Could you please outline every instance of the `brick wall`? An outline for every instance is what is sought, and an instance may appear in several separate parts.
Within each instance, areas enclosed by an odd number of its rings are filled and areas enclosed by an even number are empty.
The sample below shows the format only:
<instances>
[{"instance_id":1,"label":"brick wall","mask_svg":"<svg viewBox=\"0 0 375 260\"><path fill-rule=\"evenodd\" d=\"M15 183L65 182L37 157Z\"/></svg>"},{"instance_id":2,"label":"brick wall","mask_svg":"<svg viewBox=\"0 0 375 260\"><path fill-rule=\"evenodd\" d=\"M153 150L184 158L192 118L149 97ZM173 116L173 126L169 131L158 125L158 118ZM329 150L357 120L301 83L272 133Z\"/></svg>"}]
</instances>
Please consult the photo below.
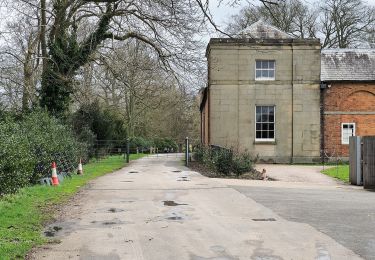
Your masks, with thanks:
<instances>
[{"instance_id":1,"label":"brick wall","mask_svg":"<svg viewBox=\"0 0 375 260\"><path fill-rule=\"evenodd\" d=\"M375 135L375 83L332 83L330 88L324 90L324 151L332 156L337 155L341 157L347 157L349 153L348 145L341 144L341 123L356 123L356 135L360 136Z\"/></svg>"}]
</instances>

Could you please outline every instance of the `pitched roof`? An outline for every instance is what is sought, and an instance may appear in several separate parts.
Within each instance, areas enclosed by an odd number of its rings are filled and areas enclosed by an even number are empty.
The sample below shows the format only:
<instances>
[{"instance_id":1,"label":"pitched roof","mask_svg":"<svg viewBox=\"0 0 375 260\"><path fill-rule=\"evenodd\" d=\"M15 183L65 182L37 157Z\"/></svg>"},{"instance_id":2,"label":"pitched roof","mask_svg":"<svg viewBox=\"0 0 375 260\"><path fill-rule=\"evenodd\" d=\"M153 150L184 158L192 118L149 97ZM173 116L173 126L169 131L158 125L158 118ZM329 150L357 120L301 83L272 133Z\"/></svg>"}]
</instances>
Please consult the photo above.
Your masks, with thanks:
<instances>
[{"instance_id":1,"label":"pitched roof","mask_svg":"<svg viewBox=\"0 0 375 260\"><path fill-rule=\"evenodd\" d=\"M261 39L290 39L294 38L294 37L267 23L262 20L259 20L248 27L242 30L235 35L238 37L243 37Z\"/></svg>"},{"instance_id":2,"label":"pitched roof","mask_svg":"<svg viewBox=\"0 0 375 260\"><path fill-rule=\"evenodd\" d=\"M321 51L321 81L375 81L375 49L326 49Z\"/></svg>"}]
</instances>

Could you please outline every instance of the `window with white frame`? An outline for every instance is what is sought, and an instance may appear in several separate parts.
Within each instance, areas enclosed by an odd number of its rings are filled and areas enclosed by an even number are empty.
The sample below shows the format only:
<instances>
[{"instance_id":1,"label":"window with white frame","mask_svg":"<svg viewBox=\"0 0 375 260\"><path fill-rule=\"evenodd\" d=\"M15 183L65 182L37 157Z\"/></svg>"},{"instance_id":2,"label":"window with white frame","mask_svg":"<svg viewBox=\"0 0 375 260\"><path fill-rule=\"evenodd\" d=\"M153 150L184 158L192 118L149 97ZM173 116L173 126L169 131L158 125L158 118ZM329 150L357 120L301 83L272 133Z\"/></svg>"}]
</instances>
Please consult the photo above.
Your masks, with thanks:
<instances>
[{"instance_id":1,"label":"window with white frame","mask_svg":"<svg viewBox=\"0 0 375 260\"><path fill-rule=\"evenodd\" d=\"M342 144L349 144L349 137L351 136L355 136L355 123L342 123L341 126L341 135L342 141L341 139Z\"/></svg>"},{"instance_id":2,"label":"window with white frame","mask_svg":"<svg viewBox=\"0 0 375 260\"><path fill-rule=\"evenodd\" d=\"M255 128L256 136L255 140L258 141L274 141L275 139L275 106L256 106L256 124Z\"/></svg>"},{"instance_id":3,"label":"window with white frame","mask_svg":"<svg viewBox=\"0 0 375 260\"><path fill-rule=\"evenodd\" d=\"M256 80L275 80L275 60L256 60L255 77Z\"/></svg>"}]
</instances>

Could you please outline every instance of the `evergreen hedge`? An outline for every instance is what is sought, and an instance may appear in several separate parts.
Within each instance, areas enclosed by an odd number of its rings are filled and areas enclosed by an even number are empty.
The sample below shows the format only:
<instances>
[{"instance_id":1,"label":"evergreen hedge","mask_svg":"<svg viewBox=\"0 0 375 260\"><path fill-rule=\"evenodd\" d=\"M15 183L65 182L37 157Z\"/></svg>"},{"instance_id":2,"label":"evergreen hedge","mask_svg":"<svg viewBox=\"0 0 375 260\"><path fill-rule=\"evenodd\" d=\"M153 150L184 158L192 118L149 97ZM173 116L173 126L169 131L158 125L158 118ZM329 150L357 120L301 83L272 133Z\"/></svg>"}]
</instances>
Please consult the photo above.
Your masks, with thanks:
<instances>
[{"instance_id":1,"label":"evergreen hedge","mask_svg":"<svg viewBox=\"0 0 375 260\"><path fill-rule=\"evenodd\" d=\"M14 193L20 188L37 182L37 180L50 175L50 165L52 161L58 161L64 164L73 166L79 157L83 157L87 154L87 149L86 145L78 142L69 127L61 123L55 118L50 116L47 112L41 111L35 111L23 116L19 118L10 117L0 120L0 196L9 193Z\"/></svg>"},{"instance_id":2,"label":"evergreen hedge","mask_svg":"<svg viewBox=\"0 0 375 260\"><path fill-rule=\"evenodd\" d=\"M216 172L220 174L228 176L232 174L239 176L242 174L249 172L253 170L253 162L251 157L248 152L242 153L235 153L230 149L228 149L216 146L205 146L201 145L194 148L193 159L214 170Z\"/></svg>"}]
</instances>

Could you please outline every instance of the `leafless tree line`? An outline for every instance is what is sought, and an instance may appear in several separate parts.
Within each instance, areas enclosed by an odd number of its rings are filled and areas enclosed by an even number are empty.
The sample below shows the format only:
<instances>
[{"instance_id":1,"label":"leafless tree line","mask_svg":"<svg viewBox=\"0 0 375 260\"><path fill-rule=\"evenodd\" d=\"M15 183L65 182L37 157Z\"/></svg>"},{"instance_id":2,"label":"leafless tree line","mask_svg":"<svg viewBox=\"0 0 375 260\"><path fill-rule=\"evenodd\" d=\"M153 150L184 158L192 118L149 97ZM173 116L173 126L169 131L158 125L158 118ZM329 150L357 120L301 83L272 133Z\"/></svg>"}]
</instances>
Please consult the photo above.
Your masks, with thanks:
<instances>
[{"instance_id":1,"label":"leafless tree line","mask_svg":"<svg viewBox=\"0 0 375 260\"><path fill-rule=\"evenodd\" d=\"M6 11L6 26L0 31L0 102L4 109L16 111L25 111L40 105L43 82L46 78L53 82L48 87L54 91L63 81L63 89L56 92L58 97L68 92L70 112L84 104L99 100L103 105L116 111L124 118L131 136L141 129L148 134L162 135L166 136L174 129L180 129L182 135L196 126L197 106L192 92L204 85L204 65L202 53L202 45L194 36L205 30L207 16L204 12L205 5L199 5L200 1L108 1L64 0L19 0L15 1L2 1L1 5ZM47 73L52 67L53 73Z\"/></svg>"},{"instance_id":2,"label":"leafless tree line","mask_svg":"<svg viewBox=\"0 0 375 260\"><path fill-rule=\"evenodd\" d=\"M209 0L145 0L2 0L0 3L2 15L2 24L6 24L0 33L0 76L3 99L6 106L26 110L39 105L48 109L52 112L59 111L66 112L71 105L71 97L77 95L76 79L84 68L94 60L101 57L98 53L110 52L114 42L136 41L146 46L149 53L163 69L168 77L174 77L174 81L185 93L187 89L203 87L205 80L204 44L199 40L202 34L206 34L209 27L222 32L214 23L209 8ZM239 0L223 0L219 3L237 5Z\"/></svg>"},{"instance_id":3,"label":"leafless tree line","mask_svg":"<svg viewBox=\"0 0 375 260\"><path fill-rule=\"evenodd\" d=\"M104 106L113 108L125 119L130 135L142 129L149 134L161 131L166 134L177 129L182 133L188 124L192 130L197 124L197 107L192 92L205 85L204 43L199 40L211 28L228 36L258 20L263 19L298 37L321 37L323 47L355 47L364 42L374 43L374 9L367 6L360 0L334 0L322 1L313 7L305 5L299 0L271 1L249 1L250 5L238 15L231 18L229 30L223 30L216 26L209 8L209 0L17 0L2 0L0 3L3 27L0 31L0 102L3 107L13 110L24 111L40 105L45 106L51 110L73 111L83 104L99 100ZM234 5L244 2L239 0L223 0L216 3Z\"/></svg>"},{"instance_id":4,"label":"leafless tree line","mask_svg":"<svg viewBox=\"0 0 375 260\"><path fill-rule=\"evenodd\" d=\"M305 38L321 38L322 48L338 48L375 47L375 8L368 5L362 0L324 0L315 1L311 6L300 0L285 0L276 5L269 4L259 5L250 4L241 10L239 14L230 18L228 28L229 34L235 34L253 23L261 19L296 37Z\"/></svg>"}]
</instances>

